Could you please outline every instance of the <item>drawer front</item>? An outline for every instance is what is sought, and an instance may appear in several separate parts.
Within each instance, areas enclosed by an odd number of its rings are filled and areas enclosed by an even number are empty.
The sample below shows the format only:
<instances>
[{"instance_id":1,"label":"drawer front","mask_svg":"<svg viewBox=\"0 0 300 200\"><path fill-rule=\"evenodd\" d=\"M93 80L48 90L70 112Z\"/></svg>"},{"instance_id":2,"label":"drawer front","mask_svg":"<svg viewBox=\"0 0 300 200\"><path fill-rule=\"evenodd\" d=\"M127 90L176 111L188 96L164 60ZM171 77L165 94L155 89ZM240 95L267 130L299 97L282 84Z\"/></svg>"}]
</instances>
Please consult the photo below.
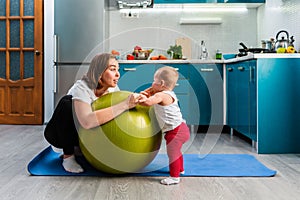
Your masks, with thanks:
<instances>
[{"instance_id":1,"label":"drawer front","mask_svg":"<svg viewBox=\"0 0 300 200\"><path fill-rule=\"evenodd\" d=\"M120 74L121 76L119 80L118 85L121 90L126 90L134 92L139 92L151 86L153 81L153 77L155 70L155 65L151 64L120 64Z\"/></svg>"}]
</instances>

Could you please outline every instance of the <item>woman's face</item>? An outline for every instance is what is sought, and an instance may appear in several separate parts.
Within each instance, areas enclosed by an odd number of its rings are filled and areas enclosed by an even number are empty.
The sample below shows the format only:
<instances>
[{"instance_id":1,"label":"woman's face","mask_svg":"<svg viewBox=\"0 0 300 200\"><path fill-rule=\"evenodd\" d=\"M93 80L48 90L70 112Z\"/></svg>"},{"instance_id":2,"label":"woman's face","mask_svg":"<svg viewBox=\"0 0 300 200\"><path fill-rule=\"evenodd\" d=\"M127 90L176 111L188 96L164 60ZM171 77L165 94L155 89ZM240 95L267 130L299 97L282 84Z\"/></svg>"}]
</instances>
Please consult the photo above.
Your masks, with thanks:
<instances>
[{"instance_id":1,"label":"woman's face","mask_svg":"<svg viewBox=\"0 0 300 200\"><path fill-rule=\"evenodd\" d=\"M112 58L113 59L109 59L108 66L104 72L103 73L99 81L101 86L104 87L113 87L117 86L118 81L120 77L119 69L119 65L116 59Z\"/></svg>"}]
</instances>

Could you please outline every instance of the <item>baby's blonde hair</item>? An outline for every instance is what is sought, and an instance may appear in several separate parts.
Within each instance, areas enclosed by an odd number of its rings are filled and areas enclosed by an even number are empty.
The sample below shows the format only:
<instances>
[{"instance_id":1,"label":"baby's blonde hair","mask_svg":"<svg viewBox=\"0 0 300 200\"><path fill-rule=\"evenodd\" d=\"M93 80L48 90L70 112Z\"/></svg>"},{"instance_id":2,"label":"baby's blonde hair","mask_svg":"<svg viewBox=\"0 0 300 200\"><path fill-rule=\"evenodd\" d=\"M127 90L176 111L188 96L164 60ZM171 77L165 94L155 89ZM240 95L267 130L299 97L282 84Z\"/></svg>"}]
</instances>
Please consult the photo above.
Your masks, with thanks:
<instances>
[{"instance_id":1,"label":"baby's blonde hair","mask_svg":"<svg viewBox=\"0 0 300 200\"><path fill-rule=\"evenodd\" d=\"M165 66L160 68L155 72L155 76L159 81L163 80L166 88L172 90L175 86L179 76L177 70L174 68L169 66Z\"/></svg>"}]
</instances>

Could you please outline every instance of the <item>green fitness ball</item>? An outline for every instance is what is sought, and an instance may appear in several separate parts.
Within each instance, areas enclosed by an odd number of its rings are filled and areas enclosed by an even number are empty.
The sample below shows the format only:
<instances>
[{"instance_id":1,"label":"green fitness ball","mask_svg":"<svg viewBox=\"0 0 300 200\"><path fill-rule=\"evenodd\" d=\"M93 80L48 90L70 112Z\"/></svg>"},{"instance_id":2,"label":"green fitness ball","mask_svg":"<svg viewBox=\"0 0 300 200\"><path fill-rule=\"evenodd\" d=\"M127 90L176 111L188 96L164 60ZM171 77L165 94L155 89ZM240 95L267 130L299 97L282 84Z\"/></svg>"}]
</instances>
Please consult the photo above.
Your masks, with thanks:
<instances>
[{"instance_id":1,"label":"green fitness ball","mask_svg":"<svg viewBox=\"0 0 300 200\"><path fill-rule=\"evenodd\" d=\"M81 128L79 130L79 135L80 147L84 156L91 165L97 169L104 172L114 174L137 173L151 162L157 154L160 148L162 138L162 134L154 114L152 107L146 107L138 105L138 106L123 113L114 119L98 127L89 130ZM117 104L126 99L132 93L127 91L116 91L118 92L109 93L97 99L92 105L93 110L97 110Z\"/></svg>"}]
</instances>

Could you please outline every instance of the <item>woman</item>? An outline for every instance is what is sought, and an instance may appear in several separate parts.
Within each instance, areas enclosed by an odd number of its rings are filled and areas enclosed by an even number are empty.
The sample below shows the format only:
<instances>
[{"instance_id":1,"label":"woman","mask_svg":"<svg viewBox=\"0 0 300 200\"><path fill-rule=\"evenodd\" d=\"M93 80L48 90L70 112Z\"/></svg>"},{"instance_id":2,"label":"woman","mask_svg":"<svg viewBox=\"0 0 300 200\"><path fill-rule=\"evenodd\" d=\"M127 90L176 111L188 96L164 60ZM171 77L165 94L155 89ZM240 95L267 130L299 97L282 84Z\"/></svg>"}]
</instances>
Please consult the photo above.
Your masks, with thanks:
<instances>
[{"instance_id":1,"label":"woman","mask_svg":"<svg viewBox=\"0 0 300 200\"><path fill-rule=\"evenodd\" d=\"M111 120L125 111L136 106L139 95L135 94L130 95L125 101L107 108L93 111L91 105L93 101L111 91L115 90L120 76L118 63L115 57L112 54L104 53L95 56L92 60L86 76L85 74L82 79L77 81L71 88L66 96L62 97L55 110L52 117L46 127L44 134L47 141L55 147L63 149L63 166L66 171L74 173L78 173L83 172L82 167L76 162L74 154L74 147L79 145L78 135L75 123L86 129L94 128Z\"/></svg>"}]
</instances>

